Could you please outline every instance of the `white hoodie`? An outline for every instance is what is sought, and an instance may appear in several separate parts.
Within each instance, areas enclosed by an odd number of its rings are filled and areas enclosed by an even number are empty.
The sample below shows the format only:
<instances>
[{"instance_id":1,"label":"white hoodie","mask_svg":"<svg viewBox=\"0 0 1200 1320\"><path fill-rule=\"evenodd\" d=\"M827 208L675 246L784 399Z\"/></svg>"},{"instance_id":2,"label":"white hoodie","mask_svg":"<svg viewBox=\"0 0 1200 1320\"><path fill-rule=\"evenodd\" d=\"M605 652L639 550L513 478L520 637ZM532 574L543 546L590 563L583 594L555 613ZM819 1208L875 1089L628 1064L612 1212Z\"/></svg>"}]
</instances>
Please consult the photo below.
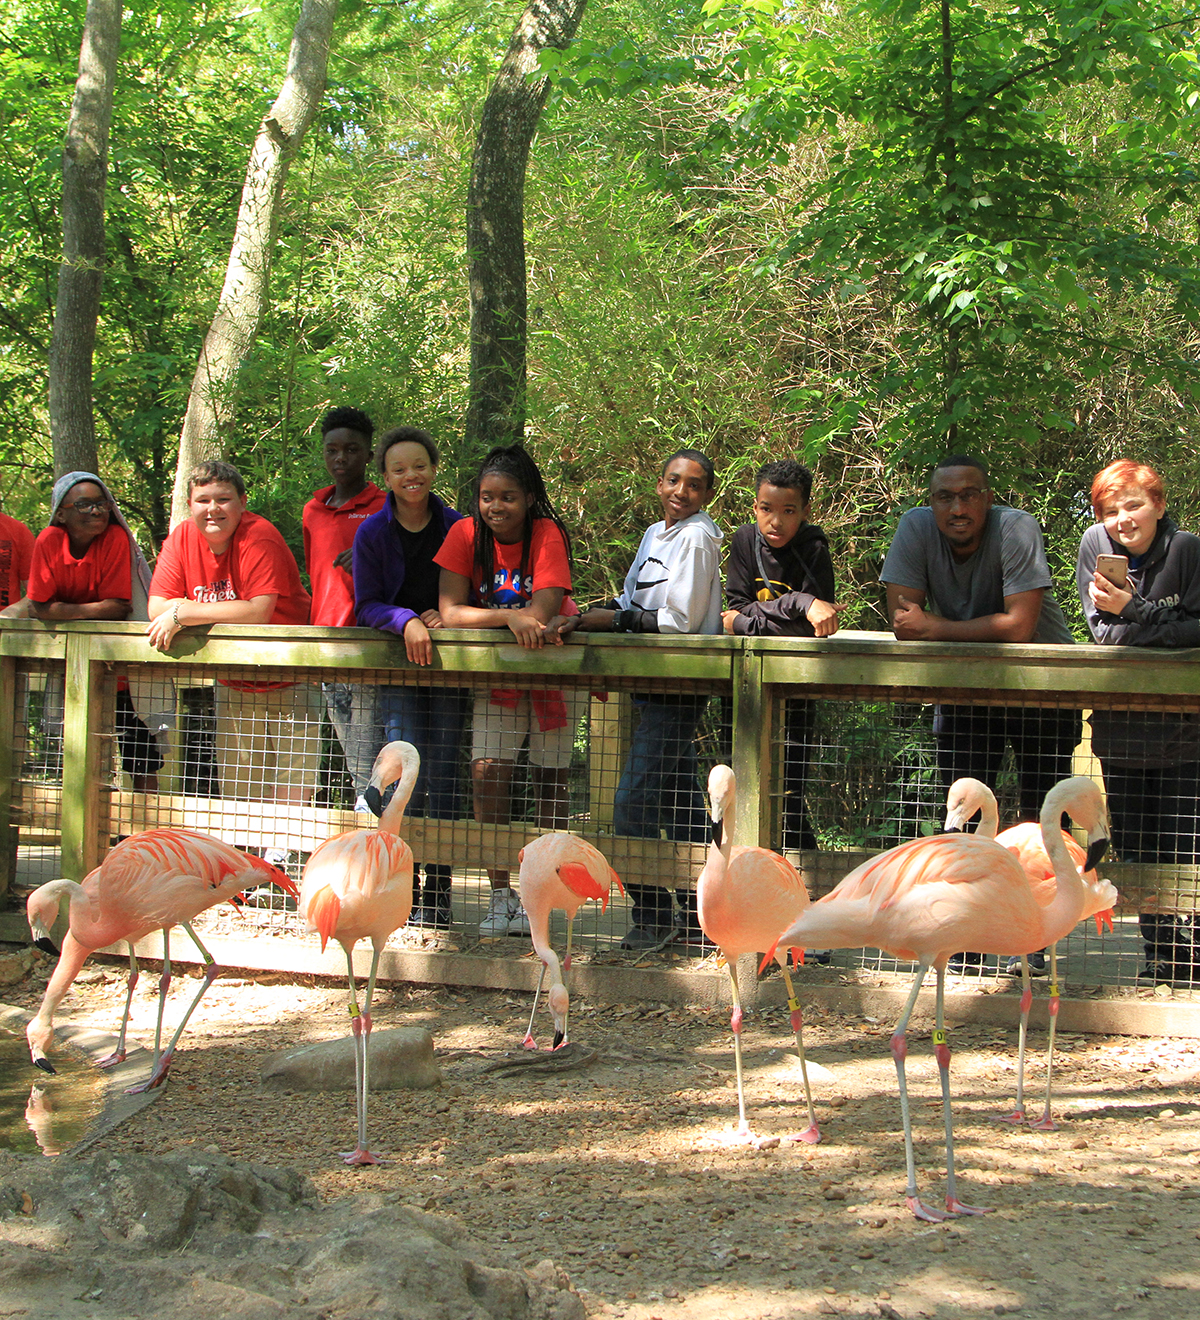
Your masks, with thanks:
<instances>
[{"instance_id":1,"label":"white hoodie","mask_svg":"<svg viewBox=\"0 0 1200 1320\"><path fill-rule=\"evenodd\" d=\"M620 608L655 612L660 633L693 633L718 634L722 632L719 556L723 534L703 509L667 528L663 520L649 527L642 538L618 600Z\"/></svg>"}]
</instances>

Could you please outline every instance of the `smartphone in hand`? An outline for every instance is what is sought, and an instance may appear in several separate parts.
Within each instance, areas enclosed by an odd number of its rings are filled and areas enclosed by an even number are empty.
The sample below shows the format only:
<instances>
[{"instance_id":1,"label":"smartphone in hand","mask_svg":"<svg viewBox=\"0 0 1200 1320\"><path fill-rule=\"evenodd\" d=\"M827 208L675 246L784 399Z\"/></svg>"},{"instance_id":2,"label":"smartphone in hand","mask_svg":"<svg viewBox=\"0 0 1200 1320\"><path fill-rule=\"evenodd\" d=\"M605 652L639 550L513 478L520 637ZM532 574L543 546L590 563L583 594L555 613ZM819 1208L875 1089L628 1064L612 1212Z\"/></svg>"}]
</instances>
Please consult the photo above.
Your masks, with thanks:
<instances>
[{"instance_id":1,"label":"smartphone in hand","mask_svg":"<svg viewBox=\"0 0 1200 1320\"><path fill-rule=\"evenodd\" d=\"M1099 573L1115 586L1123 589L1127 588L1128 576L1128 560L1124 555L1110 554L1097 554L1096 568Z\"/></svg>"}]
</instances>

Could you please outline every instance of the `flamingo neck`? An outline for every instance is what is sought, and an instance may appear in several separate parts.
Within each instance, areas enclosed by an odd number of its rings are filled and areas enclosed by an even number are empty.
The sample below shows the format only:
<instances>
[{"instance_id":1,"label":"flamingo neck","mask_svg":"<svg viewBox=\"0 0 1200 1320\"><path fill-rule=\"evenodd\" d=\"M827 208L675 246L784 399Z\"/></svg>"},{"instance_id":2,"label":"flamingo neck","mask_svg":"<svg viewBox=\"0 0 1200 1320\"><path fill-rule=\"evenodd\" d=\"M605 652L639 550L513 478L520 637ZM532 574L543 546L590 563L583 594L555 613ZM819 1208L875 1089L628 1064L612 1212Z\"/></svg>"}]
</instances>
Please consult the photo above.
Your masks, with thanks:
<instances>
[{"instance_id":1,"label":"flamingo neck","mask_svg":"<svg viewBox=\"0 0 1200 1320\"><path fill-rule=\"evenodd\" d=\"M1084 882L1068 850L1061 826L1064 804L1059 796L1052 792L1044 804L1040 817L1040 825L1044 847L1054 869L1056 888L1053 900L1043 911L1043 923L1046 930L1061 932L1049 938L1056 939L1071 929L1081 918L1086 896Z\"/></svg>"},{"instance_id":2,"label":"flamingo neck","mask_svg":"<svg viewBox=\"0 0 1200 1320\"><path fill-rule=\"evenodd\" d=\"M995 796L990 796L981 803L980 810L980 820L974 832L977 836L991 840L996 839L999 823L998 808Z\"/></svg>"},{"instance_id":3,"label":"flamingo neck","mask_svg":"<svg viewBox=\"0 0 1200 1320\"><path fill-rule=\"evenodd\" d=\"M393 834L399 834L406 808L414 790L420 767L406 764L391 799L380 817L378 829Z\"/></svg>"}]
</instances>

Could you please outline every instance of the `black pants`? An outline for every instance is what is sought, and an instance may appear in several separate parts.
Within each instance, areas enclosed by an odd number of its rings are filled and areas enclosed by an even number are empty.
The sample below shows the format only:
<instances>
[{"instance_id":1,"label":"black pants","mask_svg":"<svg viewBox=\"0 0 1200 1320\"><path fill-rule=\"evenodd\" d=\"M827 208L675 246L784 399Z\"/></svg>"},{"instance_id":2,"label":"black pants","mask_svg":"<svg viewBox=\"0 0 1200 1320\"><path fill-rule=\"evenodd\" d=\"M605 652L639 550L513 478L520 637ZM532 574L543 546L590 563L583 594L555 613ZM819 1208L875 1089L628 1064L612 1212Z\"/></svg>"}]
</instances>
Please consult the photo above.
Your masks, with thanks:
<instances>
[{"instance_id":1,"label":"black pants","mask_svg":"<svg viewBox=\"0 0 1200 1320\"><path fill-rule=\"evenodd\" d=\"M1045 796L1056 783L1072 774L1072 754L1081 737L1081 712L1048 708L963 707L939 706L935 713L934 729L937 741L937 759L941 777L947 789L959 777L973 777L994 788L1007 744L1012 746L1018 780L1020 820L1038 821Z\"/></svg>"},{"instance_id":2,"label":"black pants","mask_svg":"<svg viewBox=\"0 0 1200 1320\"><path fill-rule=\"evenodd\" d=\"M1116 765L1102 759L1114 847L1123 862L1194 865L1200 862L1200 762L1166 767L1139 768ZM1148 962L1167 962L1182 971L1195 966L1195 918L1171 914L1141 913L1139 923Z\"/></svg>"}]
</instances>

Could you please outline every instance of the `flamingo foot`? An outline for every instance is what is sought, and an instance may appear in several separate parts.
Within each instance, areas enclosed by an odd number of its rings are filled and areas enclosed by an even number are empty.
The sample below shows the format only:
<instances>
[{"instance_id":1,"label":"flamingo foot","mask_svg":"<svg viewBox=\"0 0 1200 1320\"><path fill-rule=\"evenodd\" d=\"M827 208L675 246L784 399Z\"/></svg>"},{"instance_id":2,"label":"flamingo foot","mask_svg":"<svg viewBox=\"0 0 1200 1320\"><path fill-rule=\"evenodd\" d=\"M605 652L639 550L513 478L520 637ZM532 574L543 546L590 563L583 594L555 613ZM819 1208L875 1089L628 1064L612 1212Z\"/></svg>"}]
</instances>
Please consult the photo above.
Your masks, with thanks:
<instances>
[{"instance_id":1,"label":"flamingo foot","mask_svg":"<svg viewBox=\"0 0 1200 1320\"><path fill-rule=\"evenodd\" d=\"M991 1116L991 1121L1002 1123L1014 1126L1024 1126L1028 1121L1026 1114L1022 1109L1018 1108L1011 1113L1006 1115L995 1115Z\"/></svg>"},{"instance_id":2,"label":"flamingo foot","mask_svg":"<svg viewBox=\"0 0 1200 1320\"><path fill-rule=\"evenodd\" d=\"M956 1197L947 1196L946 1201L947 1210L953 1215L981 1215L994 1212L992 1207L978 1207L965 1204Z\"/></svg>"},{"instance_id":3,"label":"flamingo foot","mask_svg":"<svg viewBox=\"0 0 1200 1320\"><path fill-rule=\"evenodd\" d=\"M364 1147L356 1147L355 1151L339 1153L339 1157L347 1165L351 1167L357 1167L382 1164L388 1162L382 1157L374 1154Z\"/></svg>"},{"instance_id":4,"label":"flamingo foot","mask_svg":"<svg viewBox=\"0 0 1200 1320\"><path fill-rule=\"evenodd\" d=\"M793 1140L807 1144L818 1144L821 1139L821 1135L815 1122L806 1129L794 1135Z\"/></svg>"},{"instance_id":5,"label":"flamingo foot","mask_svg":"<svg viewBox=\"0 0 1200 1320\"><path fill-rule=\"evenodd\" d=\"M1036 1131L1053 1132L1059 1130L1059 1126L1054 1121L1049 1110L1047 1110L1040 1119L1029 1121L1028 1125L1031 1130Z\"/></svg>"},{"instance_id":6,"label":"flamingo foot","mask_svg":"<svg viewBox=\"0 0 1200 1320\"><path fill-rule=\"evenodd\" d=\"M106 1069L113 1067L125 1061L126 1057L126 1052L123 1048L118 1050L96 1063L99 1068Z\"/></svg>"},{"instance_id":7,"label":"flamingo foot","mask_svg":"<svg viewBox=\"0 0 1200 1320\"><path fill-rule=\"evenodd\" d=\"M905 1200L906 1205L911 1213L919 1220L932 1223L940 1223L949 1219L950 1215L926 1204L917 1195L906 1195Z\"/></svg>"},{"instance_id":8,"label":"flamingo foot","mask_svg":"<svg viewBox=\"0 0 1200 1320\"><path fill-rule=\"evenodd\" d=\"M174 1052L168 1052L163 1054L149 1077L145 1081L126 1088L126 1094L140 1094L155 1088L164 1083L167 1077Z\"/></svg>"},{"instance_id":9,"label":"flamingo foot","mask_svg":"<svg viewBox=\"0 0 1200 1320\"><path fill-rule=\"evenodd\" d=\"M537 1050L536 1042L531 1033L527 1032L522 1042L523 1048L527 1050Z\"/></svg>"}]
</instances>

